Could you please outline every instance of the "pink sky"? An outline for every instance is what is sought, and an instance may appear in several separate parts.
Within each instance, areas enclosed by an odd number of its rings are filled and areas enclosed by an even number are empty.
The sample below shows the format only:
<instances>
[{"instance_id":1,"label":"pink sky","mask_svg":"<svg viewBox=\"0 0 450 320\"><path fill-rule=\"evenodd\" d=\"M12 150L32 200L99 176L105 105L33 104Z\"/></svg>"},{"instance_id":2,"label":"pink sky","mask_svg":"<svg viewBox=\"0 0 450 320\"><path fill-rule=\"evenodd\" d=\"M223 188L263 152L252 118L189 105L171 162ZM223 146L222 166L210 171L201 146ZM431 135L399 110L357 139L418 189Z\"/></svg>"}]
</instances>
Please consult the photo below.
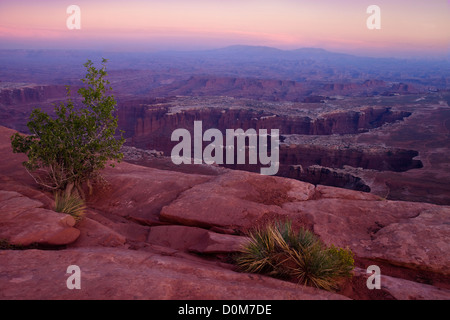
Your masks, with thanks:
<instances>
[{"instance_id":1,"label":"pink sky","mask_svg":"<svg viewBox=\"0 0 450 320\"><path fill-rule=\"evenodd\" d=\"M126 51L142 51L172 49L200 49L224 47L229 45L240 44L272 46L283 49L294 49L304 47L321 47L332 51L345 52L375 56L447 56L449 52L450 34L450 6L448 0L377 0L373 1L357 0L278 0L274 1L260 0L169 0L141 1L137 0L119 1L88 1L84 0L64 1L1 0L0 5L0 48L29 48L96 49ZM71 3L81 7L81 30L69 30L66 26L67 14L66 9ZM366 10L371 3L381 7L381 30L369 30L366 26L367 15Z\"/></svg>"}]
</instances>

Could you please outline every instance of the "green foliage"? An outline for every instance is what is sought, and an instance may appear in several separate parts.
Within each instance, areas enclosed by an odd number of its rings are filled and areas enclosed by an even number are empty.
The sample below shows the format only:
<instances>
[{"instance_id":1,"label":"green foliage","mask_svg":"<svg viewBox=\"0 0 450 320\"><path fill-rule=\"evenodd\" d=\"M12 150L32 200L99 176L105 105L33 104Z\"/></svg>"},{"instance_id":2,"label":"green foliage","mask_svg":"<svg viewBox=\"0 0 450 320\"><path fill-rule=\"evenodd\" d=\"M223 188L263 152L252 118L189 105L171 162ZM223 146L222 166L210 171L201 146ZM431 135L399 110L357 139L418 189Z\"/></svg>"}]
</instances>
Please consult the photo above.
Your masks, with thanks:
<instances>
[{"instance_id":1,"label":"green foliage","mask_svg":"<svg viewBox=\"0 0 450 320\"><path fill-rule=\"evenodd\" d=\"M55 195L55 211L57 212L64 213L72 215L77 222L81 221L81 220L85 213L86 208L85 203L80 197L75 194L68 194L61 192L56 192Z\"/></svg>"},{"instance_id":2,"label":"green foliage","mask_svg":"<svg viewBox=\"0 0 450 320\"><path fill-rule=\"evenodd\" d=\"M295 278L299 283L329 290L336 288L338 278L351 277L354 264L353 253L347 249L338 248L334 246L327 248L320 239L311 232L304 229L294 232L291 222L287 221L282 223L272 223L263 228L259 228L250 233L250 241L243 249L237 260L238 267L245 272L260 273L283 278Z\"/></svg>"},{"instance_id":3,"label":"green foliage","mask_svg":"<svg viewBox=\"0 0 450 320\"><path fill-rule=\"evenodd\" d=\"M18 249L16 248L21 246L12 245L7 239L6 239L0 239L0 250L13 250Z\"/></svg>"},{"instance_id":4,"label":"green foliage","mask_svg":"<svg viewBox=\"0 0 450 320\"><path fill-rule=\"evenodd\" d=\"M20 244L11 244L9 240L5 239L0 239L0 250L19 250L34 249L38 248L38 244L34 243L31 244L27 246L24 246Z\"/></svg>"},{"instance_id":5,"label":"green foliage","mask_svg":"<svg viewBox=\"0 0 450 320\"><path fill-rule=\"evenodd\" d=\"M78 94L83 98L82 102L83 106L76 108L70 97L70 92L68 88L68 101L55 107L55 119L37 108L33 110L30 116L30 120L27 125L32 135L26 136L16 133L11 138L13 152L26 154L29 159L23 163L27 170L37 183L51 190L63 190L74 185L81 192L81 184L97 177L99 170L104 168L106 163L110 160L120 161L124 155L119 152L124 140L122 136L118 139L114 137L117 127L117 119L114 114L116 102L113 96L107 94L112 89L105 78L107 74L105 65L108 60L102 59L102 68L98 69L94 67L92 61L88 60L84 65L88 72L82 81L86 86L78 90Z\"/></svg>"},{"instance_id":6,"label":"green foliage","mask_svg":"<svg viewBox=\"0 0 450 320\"><path fill-rule=\"evenodd\" d=\"M351 277L354 264L354 257L352 251L348 249L338 248L333 245L328 249L328 253L334 265L335 275L338 276Z\"/></svg>"}]
</instances>

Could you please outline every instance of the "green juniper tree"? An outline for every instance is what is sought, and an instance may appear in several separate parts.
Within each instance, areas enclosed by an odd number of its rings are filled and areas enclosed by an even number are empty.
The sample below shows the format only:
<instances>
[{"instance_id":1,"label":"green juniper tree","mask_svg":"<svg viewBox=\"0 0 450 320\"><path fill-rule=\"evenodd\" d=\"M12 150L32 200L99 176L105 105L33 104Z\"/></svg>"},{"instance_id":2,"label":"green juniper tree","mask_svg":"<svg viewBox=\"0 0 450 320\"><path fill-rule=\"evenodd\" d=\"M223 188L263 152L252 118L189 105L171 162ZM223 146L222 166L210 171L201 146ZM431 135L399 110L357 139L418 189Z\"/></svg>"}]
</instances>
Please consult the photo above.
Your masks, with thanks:
<instances>
[{"instance_id":1,"label":"green juniper tree","mask_svg":"<svg viewBox=\"0 0 450 320\"><path fill-rule=\"evenodd\" d=\"M68 88L68 101L55 107L55 118L51 117L46 113L37 108L33 110L30 116L30 120L27 124L31 134L27 136L16 133L11 137L13 152L26 154L29 159L22 164L38 184L48 189L60 192L64 191L67 196L76 191L83 198L82 184L86 183L91 191L91 181L98 177L99 171L104 168L108 161L113 160L120 161L123 156L120 149L125 140L120 132L120 139L115 137L118 119L114 115L116 102L113 96L108 94L112 89L106 79L106 59L102 59L102 68L96 68L89 59L84 65L88 71L82 82L86 85L78 90L78 94L83 98L82 102L83 106L79 108L75 108ZM109 165L114 166L113 161Z\"/></svg>"}]
</instances>

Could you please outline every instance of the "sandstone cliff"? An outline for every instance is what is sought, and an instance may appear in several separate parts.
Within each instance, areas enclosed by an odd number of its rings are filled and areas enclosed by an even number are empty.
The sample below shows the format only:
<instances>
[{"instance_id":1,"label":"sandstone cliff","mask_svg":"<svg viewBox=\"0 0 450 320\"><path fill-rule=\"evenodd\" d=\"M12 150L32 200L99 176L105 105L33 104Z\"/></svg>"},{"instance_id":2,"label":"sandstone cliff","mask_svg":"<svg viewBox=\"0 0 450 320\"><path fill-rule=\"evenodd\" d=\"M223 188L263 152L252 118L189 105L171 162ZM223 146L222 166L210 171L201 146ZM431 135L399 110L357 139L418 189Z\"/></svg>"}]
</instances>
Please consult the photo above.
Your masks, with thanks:
<instances>
[{"instance_id":1,"label":"sandstone cliff","mask_svg":"<svg viewBox=\"0 0 450 320\"><path fill-rule=\"evenodd\" d=\"M37 103L50 100L56 98L63 98L66 94L66 90L65 86L61 85L28 85L24 86L11 88L5 88L0 90L0 105L9 106L32 103Z\"/></svg>"}]
</instances>

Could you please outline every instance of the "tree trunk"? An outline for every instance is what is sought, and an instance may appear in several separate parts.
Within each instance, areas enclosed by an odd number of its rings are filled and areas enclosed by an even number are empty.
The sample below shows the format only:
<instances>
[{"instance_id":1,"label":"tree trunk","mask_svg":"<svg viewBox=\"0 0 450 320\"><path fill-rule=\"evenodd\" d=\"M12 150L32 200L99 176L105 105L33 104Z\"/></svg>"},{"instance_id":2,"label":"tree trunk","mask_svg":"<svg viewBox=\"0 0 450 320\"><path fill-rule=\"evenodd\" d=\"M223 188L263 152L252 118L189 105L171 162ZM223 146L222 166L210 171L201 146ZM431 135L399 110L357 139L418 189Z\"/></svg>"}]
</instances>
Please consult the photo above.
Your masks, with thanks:
<instances>
[{"instance_id":1,"label":"tree trunk","mask_svg":"<svg viewBox=\"0 0 450 320\"><path fill-rule=\"evenodd\" d=\"M77 183L75 183L76 190L78 191L78 194L81 199L84 200L86 199L85 194L82 188L81 184Z\"/></svg>"},{"instance_id":2,"label":"tree trunk","mask_svg":"<svg viewBox=\"0 0 450 320\"><path fill-rule=\"evenodd\" d=\"M93 187L89 178L87 181L87 186L89 191L88 194L90 197L93 193Z\"/></svg>"},{"instance_id":3,"label":"tree trunk","mask_svg":"<svg viewBox=\"0 0 450 320\"><path fill-rule=\"evenodd\" d=\"M67 183L64 193L64 195L67 199L67 197L71 196L74 185L74 183L72 182L68 184Z\"/></svg>"}]
</instances>

